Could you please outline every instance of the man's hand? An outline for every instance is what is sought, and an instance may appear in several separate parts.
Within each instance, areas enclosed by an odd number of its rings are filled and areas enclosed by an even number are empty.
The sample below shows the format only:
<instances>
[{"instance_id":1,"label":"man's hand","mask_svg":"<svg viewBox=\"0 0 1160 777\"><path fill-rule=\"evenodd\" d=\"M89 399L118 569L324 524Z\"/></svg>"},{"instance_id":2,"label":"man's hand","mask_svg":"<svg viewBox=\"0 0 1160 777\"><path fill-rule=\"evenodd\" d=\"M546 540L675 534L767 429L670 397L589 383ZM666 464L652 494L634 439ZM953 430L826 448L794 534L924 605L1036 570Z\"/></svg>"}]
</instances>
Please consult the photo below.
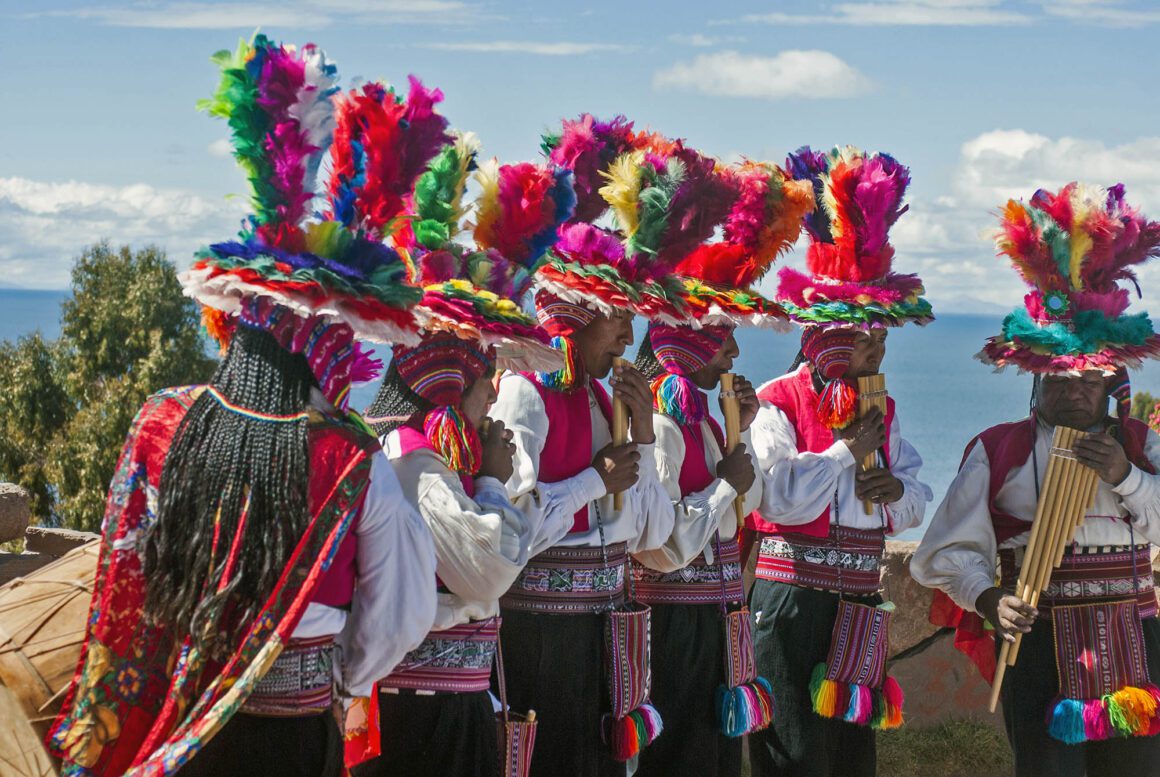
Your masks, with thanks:
<instances>
[{"instance_id":1,"label":"man's hand","mask_svg":"<svg viewBox=\"0 0 1160 777\"><path fill-rule=\"evenodd\" d=\"M480 431L482 455L477 477L493 477L505 484L512 476L514 469L513 458L517 447L512 443L513 432L506 430L502 421L488 419Z\"/></svg>"},{"instance_id":2,"label":"man's hand","mask_svg":"<svg viewBox=\"0 0 1160 777\"><path fill-rule=\"evenodd\" d=\"M904 485L888 469L880 468L876 468L868 470L857 471L855 475L855 493L858 499L867 500L877 504L885 504L897 502L901 499L904 493Z\"/></svg>"},{"instance_id":3,"label":"man's hand","mask_svg":"<svg viewBox=\"0 0 1160 777\"><path fill-rule=\"evenodd\" d=\"M1015 642L1015 632L1029 633L1032 625L1038 616L1037 610L1017 597L997 587L991 587L980 594L975 603L975 610L990 623L999 637L1008 642Z\"/></svg>"},{"instance_id":4,"label":"man's hand","mask_svg":"<svg viewBox=\"0 0 1160 777\"><path fill-rule=\"evenodd\" d=\"M1082 464L1095 470L1103 481L1113 486L1119 485L1130 473L1131 467L1121 444L1108 433L1088 435L1078 440L1073 447L1077 460Z\"/></svg>"},{"instance_id":5,"label":"man's hand","mask_svg":"<svg viewBox=\"0 0 1160 777\"><path fill-rule=\"evenodd\" d=\"M755 474L751 458L746 449L744 444L739 444L733 451L725 456L718 464L716 470L717 476L729 483L739 495L747 493L754 483Z\"/></svg>"},{"instance_id":6,"label":"man's hand","mask_svg":"<svg viewBox=\"0 0 1160 777\"><path fill-rule=\"evenodd\" d=\"M629 411L632 441L643 444L652 444L655 440L652 415L653 411L653 396L648 382L636 368L630 364L615 367L611 381L614 397L623 401Z\"/></svg>"},{"instance_id":7,"label":"man's hand","mask_svg":"<svg viewBox=\"0 0 1160 777\"><path fill-rule=\"evenodd\" d=\"M877 408L873 408L861 419L853 421L850 425L838 432L840 437L850 450L856 461L860 462L867 456L885 445L886 439L885 419L882 412Z\"/></svg>"},{"instance_id":8,"label":"man's hand","mask_svg":"<svg viewBox=\"0 0 1160 777\"><path fill-rule=\"evenodd\" d=\"M758 412L760 403L753 386L744 376L734 375L733 392L739 402L739 411L740 431L744 432L750 427ZM724 413L724 397L719 395L719 402Z\"/></svg>"},{"instance_id":9,"label":"man's hand","mask_svg":"<svg viewBox=\"0 0 1160 777\"><path fill-rule=\"evenodd\" d=\"M607 493L612 494L625 491L635 484L639 476L639 464L640 456L635 443L630 443L620 446L608 445L599 451L594 458L592 464L604 483Z\"/></svg>"}]
</instances>

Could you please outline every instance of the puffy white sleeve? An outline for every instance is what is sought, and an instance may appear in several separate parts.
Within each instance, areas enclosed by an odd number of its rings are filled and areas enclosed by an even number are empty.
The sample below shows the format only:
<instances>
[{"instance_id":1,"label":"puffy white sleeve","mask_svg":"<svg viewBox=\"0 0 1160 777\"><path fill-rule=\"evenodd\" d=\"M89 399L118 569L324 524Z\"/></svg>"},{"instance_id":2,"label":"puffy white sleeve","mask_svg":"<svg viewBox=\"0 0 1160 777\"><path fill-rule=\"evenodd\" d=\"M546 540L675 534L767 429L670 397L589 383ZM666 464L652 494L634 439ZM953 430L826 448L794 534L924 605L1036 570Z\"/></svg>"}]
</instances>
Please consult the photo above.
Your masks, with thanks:
<instances>
[{"instance_id":1,"label":"puffy white sleeve","mask_svg":"<svg viewBox=\"0 0 1160 777\"><path fill-rule=\"evenodd\" d=\"M911 574L921 585L942 590L958 605L969 612L975 611L975 602L981 593L995 584L997 544L991 520L988 499L990 480L990 464L983 444L976 444L970 452L935 513L910 563Z\"/></svg>"},{"instance_id":2,"label":"puffy white sleeve","mask_svg":"<svg viewBox=\"0 0 1160 777\"><path fill-rule=\"evenodd\" d=\"M672 418L657 412L654 419L656 469L659 481L673 505L675 523L671 535L659 548L637 552L636 559L648 567L664 572L674 571L687 565L701 553L724 521L736 522L733 510L733 501L737 493L724 479L716 478L703 490L691 493L682 498L679 480L685 457L689 455L705 457L705 451L688 451L681 428Z\"/></svg>"},{"instance_id":3,"label":"puffy white sleeve","mask_svg":"<svg viewBox=\"0 0 1160 777\"><path fill-rule=\"evenodd\" d=\"M521 375L508 373L500 381L497 400L490 412L491 417L502 422L512 432L515 449L513 474L506 484L507 491L516 507L524 513L531 528L530 555L535 555L560 541L571 528L575 513L588 503L603 496L606 492L603 481L594 468L589 467L573 477L554 483L542 483L538 481L540 459L548 432L548 421L543 402L535 385Z\"/></svg>"},{"instance_id":4,"label":"puffy white sleeve","mask_svg":"<svg viewBox=\"0 0 1160 777\"><path fill-rule=\"evenodd\" d=\"M415 502L433 537L439 577L450 591L466 600L486 602L497 599L506 591L527 561L530 544L530 530L522 513L511 504L503 485L498 480L488 477L476 478L476 498L468 497L459 478L432 451L420 449L392 460L395 471L408 497L414 494Z\"/></svg>"},{"instance_id":5,"label":"puffy white sleeve","mask_svg":"<svg viewBox=\"0 0 1160 777\"><path fill-rule=\"evenodd\" d=\"M797 452L796 431L781 409L763 401L751 428L752 454L756 459L761 472L761 495L759 511L767 520L786 525L800 525L812 522L831 504L837 489L838 478L855 465L854 457L844 442L837 441L821 453Z\"/></svg>"},{"instance_id":6,"label":"puffy white sleeve","mask_svg":"<svg viewBox=\"0 0 1160 777\"><path fill-rule=\"evenodd\" d=\"M373 457L368 490L356 529L358 574L351 612L340 640L344 650L343 693L349 696L369 696L375 681L387 676L405 655L422 641L432 626L436 612L436 561L432 536L422 518L405 498L393 468L383 452L379 451Z\"/></svg>"},{"instance_id":7,"label":"puffy white sleeve","mask_svg":"<svg viewBox=\"0 0 1160 777\"><path fill-rule=\"evenodd\" d=\"M1111 489L1119 496L1125 510L1130 514L1133 528L1151 543L1160 545L1160 475L1150 475L1132 464L1129 474L1121 483ZM1155 468L1160 472L1160 435L1149 429L1145 445L1145 455Z\"/></svg>"},{"instance_id":8,"label":"puffy white sleeve","mask_svg":"<svg viewBox=\"0 0 1160 777\"><path fill-rule=\"evenodd\" d=\"M656 442L649 444L638 443L637 448L640 455L638 481L625 493L624 506L620 519L626 514L631 515L633 530L627 541L627 549L631 553L660 548L671 536L674 528L675 514L673 503L658 474ZM680 563L675 569L685 565Z\"/></svg>"},{"instance_id":9,"label":"puffy white sleeve","mask_svg":"<svg viewBox=\"0 0 1160 777\"><path fill-rule=\"evenodd\" d=\"M924 516L927 503L933 500L933 493L928 485L918 480L918 474L923 464L922 459L915 448L902 436L897 415L895 415L890 433L891 445L891 472L903 485L903 495L899 500L888 505L890 520L890 534L895 534L921 524Z\"/></svg>"}]
</instances>

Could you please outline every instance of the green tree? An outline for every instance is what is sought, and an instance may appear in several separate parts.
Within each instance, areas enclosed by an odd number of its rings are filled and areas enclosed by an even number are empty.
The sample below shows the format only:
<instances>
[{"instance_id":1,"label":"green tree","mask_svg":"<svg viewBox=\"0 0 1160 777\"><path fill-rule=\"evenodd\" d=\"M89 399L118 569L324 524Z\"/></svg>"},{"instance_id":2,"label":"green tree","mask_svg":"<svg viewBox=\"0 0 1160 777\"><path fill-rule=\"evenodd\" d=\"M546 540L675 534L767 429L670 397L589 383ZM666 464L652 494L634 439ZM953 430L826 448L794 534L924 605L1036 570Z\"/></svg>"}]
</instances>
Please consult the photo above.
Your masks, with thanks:
<instances>
[{"instance_id":1,"label":"green tree","mask_svg":"<svg viewBox=\"0 0 1160 777\"><path fill-rule=\"evenodd\" d=\"M1147 423L1157 404L1157 399L1151 394L1147 392L1140 391L1133 392L1130 416Z\"/></svg>"},{"instance_id":2,"label":"green tree","mask_svg":"<svg viewBox=\"0 0 1160 777\"><path fill-rule=\"evenodd\" d=\"M207 355L195 304L183 296L173 266L155 246L134 253L126 246L115 252L104 242L85 249L72 270L72 297L62 304L62 337L49 345L36 336L0 346L0 398L36 397L38 407L30 408L27 401L0 404L0 431L26 429L8 445L0 444L0 475L14 479L33 492L38 514L70 528L93 530L100 526L106 494L126 432L139 406L150 393L167 386L201 382L211 376L215 361Z\"/></svg>"}]
</instances>

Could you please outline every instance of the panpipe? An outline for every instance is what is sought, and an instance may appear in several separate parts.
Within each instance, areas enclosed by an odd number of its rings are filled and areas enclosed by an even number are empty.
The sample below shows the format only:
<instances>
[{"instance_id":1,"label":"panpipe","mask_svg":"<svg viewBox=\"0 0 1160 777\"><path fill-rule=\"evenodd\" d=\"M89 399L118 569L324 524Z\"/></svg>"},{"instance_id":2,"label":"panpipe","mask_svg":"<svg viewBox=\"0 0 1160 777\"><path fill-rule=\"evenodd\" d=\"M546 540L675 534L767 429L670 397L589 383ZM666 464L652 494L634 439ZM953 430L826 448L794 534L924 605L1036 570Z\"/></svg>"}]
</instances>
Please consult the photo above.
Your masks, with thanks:
<instances>
[{"instance_id":1,"label":"panpipe","mask_svg":"<svg viewBox=\"0 0 1160 777\"><path fill-rule=\"evenodd\" d=\"M882 412L884 417L887 411L887 394L884 375L880 373L857 377L858 389L858 417L862 418L872 409L877 408ZM878 450L865 456L862 462L862 470L874 469L879 465L878 456ZM870 500L863 500L864 515L874 515L874 503Z\"/></svg>"},{"instance_id":2,"label":"panpipe","mask_svg":"<svg viewBox=\"0 0 1160 777\"><path fill-rule=\"evenodd\" d=\"M720 394L725 424L725 430L726 454L731 453L740 442L740 410L739 401L734 391L734 375L730 373L723 373L720 377ZM744 510L744 502L745 494L739 494L735 497L734 506L738 527L743 528L745 515Z\"/></svg>"},{"instance_id":3,"label":"panpipe","mask_svg":"<svg viewBox=\"0 0 1160 777\"><path fill-rule=\"evenodd\" d=\"M1079 463L1072 449L1076 441L1083 438L1083 432L1067 427L1059 426L1055 428L1042 488L1017 581L1015 593L1022 601L1035 607L1042 592L1050 582L1052 570L1061 564L1065 549L1071 542L1087 511L1094 503L1099 481L1097 471ZM1015 664L1023 634L1018 631L1013 642L1004 641L1001 647L990 697L989 710L995 712L1006 668Z\"/></svg>"},{"instance_id":4,"label":"panpipe","mask_svg":"<svg viewBox=\"0 0 1160 777\"><path fill-rule=\"evenodd\" d=\"M628 412L627 407L622 400L614 397L613 402L612 435L612 444L618 446L628 443ZM623 507L623 492L615 492L613 496L613 508L620 511ZM632 364L623 358L613 358L613 371L620 367L628 367Z\"/></svg>"}]
</instances>

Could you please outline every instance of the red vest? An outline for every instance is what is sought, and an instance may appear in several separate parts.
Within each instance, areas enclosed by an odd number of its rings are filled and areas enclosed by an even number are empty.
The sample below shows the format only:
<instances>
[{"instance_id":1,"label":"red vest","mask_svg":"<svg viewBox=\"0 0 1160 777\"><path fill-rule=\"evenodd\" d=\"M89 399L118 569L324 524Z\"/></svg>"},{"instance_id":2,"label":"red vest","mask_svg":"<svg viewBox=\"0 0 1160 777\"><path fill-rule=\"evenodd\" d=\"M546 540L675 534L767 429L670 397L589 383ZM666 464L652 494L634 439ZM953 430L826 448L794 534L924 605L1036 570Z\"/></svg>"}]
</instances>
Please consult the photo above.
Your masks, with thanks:
<instances>
[{"instance_id":1,"label":"red vest","mask_svg":"<svg viewBox=\"0 0 1160 777\"><path fill-rule=\"evenodd\" d=\"M580 389L568 392L548 389L538 382L533 373L520 373L535 386L543 402L548 422L548 430L539 464L538 480L547 483L557 482L576 476L591 465L593 456L592 445L592 426L587 391ZM592 380L590 384L606 422L611 426L612 410L611 401L605 389L598 381ZM587 532L590 528L588 506L586 505L576 512L570 533Z\"/></svg>"},{"instance_id":2,"label":"red vest","mask_svg":"<svg viewBox=\"0 0 1160 777\"><path fill-rule=\"evenodd\" d=\"M315 505L320 505L333 489L335 477L346 468L349 458L348 454L353 436L349 429L330 423L324 426L312 427L310 431L310 504L313 510ZM362 506L344 537L332 562L319 584L312 601L327 606L349 610L358 574L357 559L357 531L361 518Z\"/></svg>"},{"instance_id":3,"label":"red vest","mask_svg":"<svg viewBox=\"0 0 1160 777\"><path fill-rule=\"evenodd\" d=\"M686 447L679 478L679 486L682 497L706 489L716 478L716 474L709 469L705 455L706 446L701 424L681 426L681 429ZM713 418L708 419L719 448L724 452L724 439L719 427Z\"/></svg>"},{"instance_id":4,"label":"red vest","mask_svg":"<svg viewBox=\"0 0 1160 777\"><path fill-rule=\"evenodd\" d=\"M773 405L783 412L795 429L798 452L823 453L834 443L834 433L817 420L816 414L819 398L814 386L812 373L808 365L803 365L795 372L781 377L771 382L758 393L758 398ZM748 518L747 526L760 532L773 534L796 533L817 537L828 536L831 510L828 505L814 521L803 525L784 525L768 520L755 510ZM890 451L890 431L894 420L895 408L893 399L888 397L885 421L887 432L886 450Z\"/></svg>"}]
</instances>

